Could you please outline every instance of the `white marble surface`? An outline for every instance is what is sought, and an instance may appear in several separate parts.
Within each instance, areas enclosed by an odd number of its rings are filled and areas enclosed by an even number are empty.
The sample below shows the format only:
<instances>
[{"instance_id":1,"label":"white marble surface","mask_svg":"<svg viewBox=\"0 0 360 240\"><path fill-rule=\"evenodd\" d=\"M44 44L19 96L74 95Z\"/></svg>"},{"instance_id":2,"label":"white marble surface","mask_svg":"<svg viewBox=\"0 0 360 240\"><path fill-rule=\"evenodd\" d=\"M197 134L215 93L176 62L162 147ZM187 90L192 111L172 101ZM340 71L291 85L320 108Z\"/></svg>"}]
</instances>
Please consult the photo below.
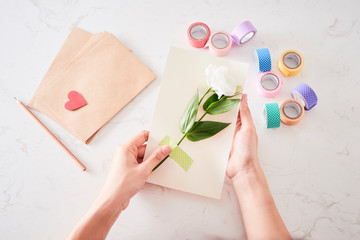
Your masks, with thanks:
<instances>
[{"instance_id":1,"label":"white marble surface","mask_svg":"<svg viewBox=\"0 0 360 240\"><path fill-rule=\"evenodd\" d=\"M214 30L231 31L234 26L245 20L251 20L258 30L256 37L244 46L233 49L228 58L251 63L246 89L259 136L259 147L260 159L277 206L290 232L295 239L360 239L360 129L359 88L360 24L358 14L360 3L356 1L287 1L283 0L271 1L162 1L158 0L148 1L12 1L1 0L0 5L0 106L1 110L0 131L0 239L63 239L90 205L103 184L115 147L142 129L149 129L169 46L173 45L190 49L185 38L186 27L194 21L204 21ZM105 30L112 32L157 74L158 78L101 130L90 145L84 145L43 115L37 114L49 127L88 167L88 172L81 172L74 164L16 105L12 97L16 96L27 103L69 32L74 25L94 33ZM109 235L108 239L245 239L241 216L230 181L226 179L220 201L184 193L148 184L133 199L127 210L122 213ZM255 90L256 75L252 64L252 50L262 47L270 47L274 65L283 51L294 48L303 53L305 60L303 71L297 76L286 79L282 90L275 99L266 99L259 97ZM306 113L300 124L291 127L283 125L278 129L272 130L264 129L260 112L264 102L280 102L288 98L291 90L301 82L306 82L318 92L319 103L314 109Z\"/></svg>"}]
</instances>

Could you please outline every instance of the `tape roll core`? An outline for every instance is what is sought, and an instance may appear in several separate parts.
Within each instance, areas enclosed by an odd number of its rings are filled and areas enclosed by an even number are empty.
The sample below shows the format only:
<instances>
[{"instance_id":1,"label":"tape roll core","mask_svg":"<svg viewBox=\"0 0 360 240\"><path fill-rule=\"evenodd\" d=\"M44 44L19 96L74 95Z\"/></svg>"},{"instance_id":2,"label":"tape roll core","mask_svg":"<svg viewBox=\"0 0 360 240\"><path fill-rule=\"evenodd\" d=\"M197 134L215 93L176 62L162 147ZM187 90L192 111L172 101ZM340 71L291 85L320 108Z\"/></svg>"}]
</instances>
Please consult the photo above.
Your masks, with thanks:
<instances>
[{"instance_id":1,"label":"tape roll core","mask_svg":"<svg viewBox=\"0 0 360 240\"><path fill-rule=\"evenodd\" d=\"M280 71L285 77L294 76L300 72L304 63L304 59L302 55L298 51L294 50L286 50L281 56L279 60L278 67Z\"/></svg>"},{"instance_id":2,"label":"tape roll core","mask_svg":"<svg viewBox=\"0 0 360 240\"><path fill-rule=\"evenodd\" d=\"M309 110L311 109L317 104L318 100L317 96L314 90L308 85L304 83L302 83L296 87L291 93L292 97L297 100L304 106L305 110Z\"/></svg>"},{"instance_id":3,"label":"tape roll core","mask_svg":"<svg viewBox=\"0 0 360 240\"><path fill-rule=\"evenodd\" d=\"M240 45L244 44L252 39L255 35L257 31L250 21L246 21L244 22L243 22L234 28L232 32L231 31L231 36L234 41L234 42L236 45Z\"/></svg>"},{"instance_id":4,"label":"tape roll core","mask_svg":"<svg viewBox=\"0 0 360 240\"><path fill-rule=\"evenodd\" d=\"M281 120L284 124L289 125L294 125L300 122L304 114L304 108L298 100L292 99L288 99L281 104L280 109L280 114Z\"/></svg>"},{"instance_id":5,"label":"tape roll core","mask_svg":"<svg viewBox=\"0 0 360 240\"><path fill-rule=\"evenodd\" d=\"M255 34L255 33L256 32L252 31L250 32L240 39L240 43L243 44L250 40Z\"/></svg>"},{"instance_id":6,"label":"tape roll core","mask_svg":"<svg viewBox=\"0 0 360 240\"><path fill-rule=\"evenodd\" d=\"M305 107L307 106L307 105L304 98L297 92L295 91L293 92L292 93L293 98L297 100Z\"/></svg>"},{"instance_id":7,"label":"tape roll core","mask_svg":"<svg viewBox=\"0 0 360 240\"><path fill-rule=\"evenodd\" d=\"M277 76L273 74L270 73L268 74L263 75L260 81L263 88L269 91L273 91L273 90L277 89L280 83L280 82Z\"/></svg>"},{"instance_id":8,"label":"tape roll core","mask_svg":"<svg viewBox=\"0 0 360 240\"><path fill-rule=\"evenodd\" d=\"M195 22L188 27L187 32L187 38L191 46L195 47L196 48L203 48L206 44L207 43L210 36L210 31L209 27L205 24L201 22Z\"/></svg>"},{"instance_id":9,"label":"tape roll core","mask_svg":"<svg viewBox=\"0 0 360 240\"><path fill-rule=\"evenodd\" d=\"M277 95L282 87L283 83L282 79L275 72L269 71L271 72L266 72L261 75L257 81L257 87L258 93L264 97L271 98Z\"/></svg>"},{"instance_id":10,"label":"tape roll core","mask_svg":"<svg viewBox=\"0 0 360 240\"><path fill-rule=\"evenodd\" d=\"M206 28L204 26L200 25L195 25L191 27L190 32L191 37L196 40L202 40L206 38L208 34L208 32Z\"/></svg>"},{"instance_id":11,"label":"tape roll core","mask_svg":"<svg viewBox=\"0 0 360 240\"><path fill-rule=\"evenodd\" d=\"M286 54L285 54L283 58L283 63L284 61L285 66L291 69L295 69L300 66L302 61L300 56L294 52L290 52Z\"/></svg>"},{"instance_id":12,"label":"tape roll core","mask_svg":"<svg viewBox=\"0 0 360 240\"><path fill-rule=\"evenodd\" d=\"M302 112L303 111L301 106L296 102L289 102L285 104L284 105L283 110L285 115L289 118L292 119L296 119L300 117Z\"/></svg>"},{"instance_id":13,"label":"tape roll core","mask_svg":"<svg viewBox=\"0 0 360 240\"><path fill-rule=\"evenodd\" d=\"M263 114L265 125L266 128L267 126L268 120L267 115L266 106L264 106L263 110Z\"/></svg>"},{"instance_id":14,"label":"tape roll core","mask_svg":"<svg viewBox=\"0 0 360 240\"><path fill-rule=\"evenodd\" d=\"M226 48L229 44L230 40L227 35L226 35L222 33L215 33L211 38L211 42L214 47L218 49L222 49Z\"/></svg>"},{"instance_id":15,"label":"tape roll core","mask_svg":"<svg viewBox=\"0 0 360 240\"><path fill-rule=\"evenodd\" d=\"M227 33L223 31L219 31L212 34L210 37L207 45L208 45L210 53L213 55L220 57L227 55L230 51L232 47L232 42L233 40L231 36Z\"/></svg>"}]
</instances>

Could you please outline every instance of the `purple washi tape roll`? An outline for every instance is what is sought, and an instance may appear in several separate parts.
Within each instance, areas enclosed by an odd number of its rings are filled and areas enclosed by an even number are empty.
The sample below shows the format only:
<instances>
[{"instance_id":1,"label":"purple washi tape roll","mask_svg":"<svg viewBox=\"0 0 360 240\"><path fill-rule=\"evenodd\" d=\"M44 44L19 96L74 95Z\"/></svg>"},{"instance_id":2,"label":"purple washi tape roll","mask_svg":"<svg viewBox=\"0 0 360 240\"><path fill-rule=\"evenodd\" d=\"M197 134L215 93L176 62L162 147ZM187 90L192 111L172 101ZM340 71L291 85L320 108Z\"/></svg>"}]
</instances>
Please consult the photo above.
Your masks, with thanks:
<instances>
[{"instance_id":1,"label":"purple washi tape roll","mask_svg":"<svg viewBox=\"0 0 360 240\"><path fill-rule=\"evenodd\" d=\"M304 106L305 110L309 110L315 106L317 104L318 100L317 96L313 89L311 87L304 83L302 83L293 90L292 90L291 94L293 98L299 101Z\"/></svg>"},{"instance_id":2,"label":"purple washi tape roll","mask_svg":"<svg viewBox=\"0 0 360 240\"><path fill-rule=\"evenodd\" d=\"M236 28L232 31L231 35L234 41L237 45L240 45L244 44L253 38L257 31L255 27L252 25L250 21L246 21L235 27Z\"/></svg>"}]
</instances>

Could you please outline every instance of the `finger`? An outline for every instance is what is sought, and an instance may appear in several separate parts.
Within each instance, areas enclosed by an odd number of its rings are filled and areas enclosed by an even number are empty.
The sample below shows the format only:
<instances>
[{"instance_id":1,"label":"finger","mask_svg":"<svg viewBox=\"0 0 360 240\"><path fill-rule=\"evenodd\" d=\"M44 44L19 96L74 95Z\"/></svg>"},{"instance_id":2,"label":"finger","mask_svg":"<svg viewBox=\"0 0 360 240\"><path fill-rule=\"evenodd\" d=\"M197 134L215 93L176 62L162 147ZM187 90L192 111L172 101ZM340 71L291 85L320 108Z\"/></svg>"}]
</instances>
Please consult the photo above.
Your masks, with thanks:
<instances>
[{"instance_id":1,"label":"finger","mask_svg":"<svg viewBox=\"0 0 360 240\"><path fill-rule=\"evenodd\" d=\"M156 167L166 156L170 154L171 150L170 146L166 145L163 145L159 147L154 151L153 151L149 157L145 160L143 162L141 165L144 169L145 167L145 171L149 174L153 171L151 170Z\"/></svg>"},{"instance_id":2,"label":"finger","mask_svg":"<svg viewBox=\"0 0 360 240\"><path fill-rule=\"evenodd\" d=\"M247 98L247 94L244 94L242 98L242 100L240 104L240 113L241 125L247 125L245 126L253 125L253 121L248 105Z\"/></svg>"},{"instance_id":3,"label":"finger","mask_svg":"<svg viewBox=\"0 0 360 240\"><path fill-rule=\"evenodd\" d=\"M141 147L148 139L149 135L149 132L145 130L142 131L135 136L130 140L129 140L127 144L129 145L127 146L135 146L137 148Z\"/></svg>"},{"instance_id":4,"label":"finger","mask_svg":"<svg viewBox=\"0 0 360 240\"><path fill-rule=\"evenodd\" d=\"M234 137L235 138L236 133L240 130L242 122L241 121L241 120L240 107L238 113L237 118L235 130ZM241 102L244 101L245 101L246 95L243 95Z\"/></svg>"},{"instance_id":5,"label":"finger","mask_svg":"<svg viewBox=\"0 0 360 240\"><path fill-rule=\"evenodd\" d=\"M241 127L241 123L243 123L241 121L240 108L239 109L236 123L235 134L239 131Z\"/></svg>"},{"instance_id":6,"label":"finger","mask_svg":"<svg viewBox=\"0 0 360 240\"><path fill-rule=\"evenodd\" d=\"M145 153L146 147L145 143L144 145L140 146L138 149L138 156L136 157L140 158L143 158Z\"/></svg>"}]
</instances>

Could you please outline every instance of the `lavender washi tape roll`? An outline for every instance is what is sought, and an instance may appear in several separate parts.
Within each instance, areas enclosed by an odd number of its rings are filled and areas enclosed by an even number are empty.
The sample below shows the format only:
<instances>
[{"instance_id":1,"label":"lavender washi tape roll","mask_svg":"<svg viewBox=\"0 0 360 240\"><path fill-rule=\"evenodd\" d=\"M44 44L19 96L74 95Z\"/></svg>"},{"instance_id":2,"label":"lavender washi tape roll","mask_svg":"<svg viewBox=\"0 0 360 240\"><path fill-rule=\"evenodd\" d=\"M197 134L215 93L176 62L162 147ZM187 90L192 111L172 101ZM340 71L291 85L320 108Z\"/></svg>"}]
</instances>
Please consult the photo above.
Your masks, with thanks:
<instances>
[{"instance_id":1,"label":"lavender washi tape roll","mask_svg":"<svg viewBox=\"0 0 360 240\"><path fill-rule=\"evenodd\" d=\"M232 31L231 35L234 41L237 45L240 45L244 44L253 38L257 31L255 27L252 25L250 21L246 21L235 27L236 28Z\"/></svg>"},{"instance_id":2,"label":"lavender washi tape roll","mask_svg":"<svg viewBox=\"0 0 360 240\"><path fill-rule=\"evenodd\" d=\"M304 83L302 83L293 90L292 90L291 94L293 98L297 100L304 106L305 110L309 110L311 109L317 104L318 100L317 96L313 89L311 87Z\"/></svg>"}]
</instances>

